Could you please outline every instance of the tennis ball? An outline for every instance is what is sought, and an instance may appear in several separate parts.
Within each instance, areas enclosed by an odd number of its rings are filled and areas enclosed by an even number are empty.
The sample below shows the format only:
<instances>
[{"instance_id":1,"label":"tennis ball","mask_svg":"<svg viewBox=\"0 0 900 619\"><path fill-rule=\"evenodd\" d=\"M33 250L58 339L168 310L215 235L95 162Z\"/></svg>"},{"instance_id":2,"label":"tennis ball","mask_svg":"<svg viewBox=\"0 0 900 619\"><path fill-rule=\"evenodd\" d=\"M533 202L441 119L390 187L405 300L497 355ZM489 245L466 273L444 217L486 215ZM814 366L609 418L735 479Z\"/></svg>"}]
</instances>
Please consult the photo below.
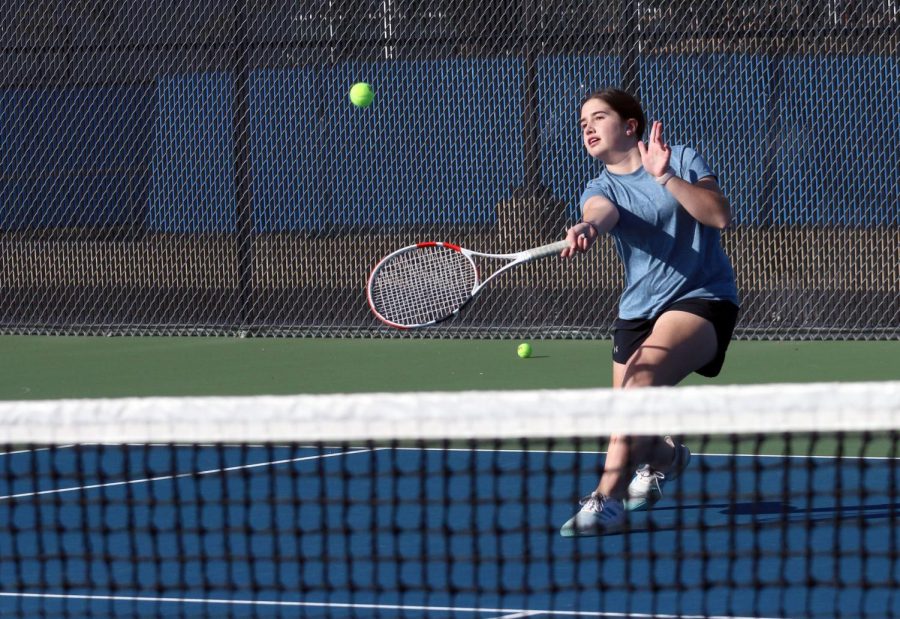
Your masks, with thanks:
<instances>
[{"instance_id":1,"label":"tennis ball","mask_svg":"<svg viewBox=\"0 0 900 619\"><path fill-rule=\"evenodd\" d=\"M349 95L350 101L356 106L362 108L368 107L372 102L374 97L374 93L370 85L364 82L359 82L352 85Z\"/></svg>"},{"instance_id":2,"label":"tennis ball","mask_svg":"<svg viewBox=\"0 0 900 619\"><path fill-rule=\"evenodd\" d=\"M517 348L517 353L520 358L527 358L531 357L532 353L532 346L528 343L521 343Z\"/></svg>"}]
</instances>

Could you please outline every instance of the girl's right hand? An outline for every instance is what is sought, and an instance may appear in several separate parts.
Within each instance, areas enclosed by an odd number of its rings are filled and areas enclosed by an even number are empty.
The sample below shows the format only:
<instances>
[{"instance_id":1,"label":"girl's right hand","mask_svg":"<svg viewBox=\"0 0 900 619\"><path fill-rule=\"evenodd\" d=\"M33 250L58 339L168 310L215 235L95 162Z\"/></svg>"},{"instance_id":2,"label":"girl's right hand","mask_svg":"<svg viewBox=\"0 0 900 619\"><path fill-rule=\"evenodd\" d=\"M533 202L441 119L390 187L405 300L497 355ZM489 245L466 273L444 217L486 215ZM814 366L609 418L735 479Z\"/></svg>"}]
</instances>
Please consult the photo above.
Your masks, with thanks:
<instances>
[{"instance_id":1,"label":"girl's right hand","mask_svg":"<svg viewBox=\"0 0 900 619\"><path fill-rule=\"evenodd\" d=\"M565 249L561 252L561 257L568 258L578 253L586 252L592 245L598 236L597 230L592 224L582 221L568 229L566 239L569 243L569 247Z\"/></svg>"}]
</instances>

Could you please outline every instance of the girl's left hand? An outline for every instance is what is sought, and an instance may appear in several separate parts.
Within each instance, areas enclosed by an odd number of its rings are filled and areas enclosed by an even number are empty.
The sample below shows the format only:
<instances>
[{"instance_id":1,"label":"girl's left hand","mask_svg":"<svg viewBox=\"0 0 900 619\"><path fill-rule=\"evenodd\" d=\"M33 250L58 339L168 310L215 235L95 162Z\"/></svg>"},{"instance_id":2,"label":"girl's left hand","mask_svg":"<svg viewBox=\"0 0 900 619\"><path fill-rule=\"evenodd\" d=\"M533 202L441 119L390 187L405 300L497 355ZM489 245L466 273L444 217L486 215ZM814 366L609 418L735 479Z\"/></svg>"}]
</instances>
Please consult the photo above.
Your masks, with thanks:
<instances>
[{"instance_id":1,"label":"girl's left hand","mask_svg":"<svg viewBox=\"0 0 900 619\"><path fill-rule=\"evenodd\" d=\"M655 177L663 176L668 170L670 165L671 149L662 139L662 123L654 120L648 141L646 145L639 139L638 144L643 166L648 173Z\"/></svg>"}]
</instances>

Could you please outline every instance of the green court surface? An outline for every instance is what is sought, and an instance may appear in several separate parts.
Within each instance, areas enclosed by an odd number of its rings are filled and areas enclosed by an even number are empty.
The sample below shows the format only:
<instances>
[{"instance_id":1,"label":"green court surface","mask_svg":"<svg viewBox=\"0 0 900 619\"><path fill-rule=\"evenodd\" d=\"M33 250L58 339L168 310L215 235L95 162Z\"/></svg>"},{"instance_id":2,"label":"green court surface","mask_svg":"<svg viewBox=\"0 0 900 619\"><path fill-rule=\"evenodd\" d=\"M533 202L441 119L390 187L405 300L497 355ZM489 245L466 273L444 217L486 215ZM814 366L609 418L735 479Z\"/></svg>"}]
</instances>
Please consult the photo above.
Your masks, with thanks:
<instances>
[{"instance_id":1,"label":"green court surface","mask_svg":"<svg viewBox=\"0 0 900 619\"><path fill-rule=\"evenodd\" d=\"M534 357L522 360L516 356L517 340L335 339L294 339L175 337L78 337L0 336L0 400L146 396L244 395L361 392L609 387L610 383L610 343L606 341L562 340L533 340ZM900 380L900 341L861 342L733 342L722 375L712 380L693 375L683 384L742 384L791 382Z\"/></svg>"}]
</instances>

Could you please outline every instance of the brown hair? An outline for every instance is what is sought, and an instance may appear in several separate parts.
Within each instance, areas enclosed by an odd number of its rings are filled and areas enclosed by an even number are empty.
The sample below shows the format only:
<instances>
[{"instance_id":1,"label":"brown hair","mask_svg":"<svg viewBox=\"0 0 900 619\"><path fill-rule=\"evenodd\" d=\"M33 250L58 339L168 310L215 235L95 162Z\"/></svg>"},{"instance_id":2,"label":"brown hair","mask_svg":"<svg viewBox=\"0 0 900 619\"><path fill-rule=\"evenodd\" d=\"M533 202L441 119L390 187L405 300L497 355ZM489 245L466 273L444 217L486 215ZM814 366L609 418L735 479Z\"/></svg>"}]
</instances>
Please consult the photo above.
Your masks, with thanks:
<instances>
[{"instance_id":1,"label":"brown hair","mask_svg":"<svg viewBox=\"0 0 900 619\"><path fill-rule=\"evenodd\" d=\"M589 100L596 99L603 101L622 117L623 120L635 119L637 122L636 134L638 139L642 139L646 125L646 120L645 115L640 103L636 97L625 91L614 88L607 88L591 92L584 96L579 106L579 111Z\"/></svg>"}]
</instances>

